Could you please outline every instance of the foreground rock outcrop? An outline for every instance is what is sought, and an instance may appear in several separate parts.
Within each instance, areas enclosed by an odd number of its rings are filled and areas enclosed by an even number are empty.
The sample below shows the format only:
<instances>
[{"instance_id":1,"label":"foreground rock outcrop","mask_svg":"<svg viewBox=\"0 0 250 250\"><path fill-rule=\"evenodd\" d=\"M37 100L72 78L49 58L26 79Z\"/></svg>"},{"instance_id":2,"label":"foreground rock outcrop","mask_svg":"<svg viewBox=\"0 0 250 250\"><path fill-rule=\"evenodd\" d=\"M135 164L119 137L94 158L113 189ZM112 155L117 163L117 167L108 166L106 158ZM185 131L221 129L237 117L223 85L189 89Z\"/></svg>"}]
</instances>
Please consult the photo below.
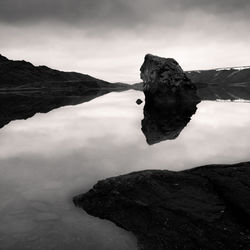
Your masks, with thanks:
<instances>
[{"instance_id":1,"label":"foreground rock outcrop","mask_svg":"<svg viewBox=\"0 0 250 250\"><path fill-rule=\"evenodd\" d=\"M250 162L233 165L213 165L180 172L175 172L164 170L149 170L137 172L100 181L87 193L73 198L75 205L81 207L90 214L101 218L110 220L119 226L134 233L138 240L138 249L155 250L184 249L230 249L234 250L241 249L249 249L250 241Z\"/></svg>"},{"instance_id":2,"label":"foreground rock outcrop","mask_svg":"<svg viewBox=\"0 0 250 250\"><path fill-rule=\"evenodd\" d=\"M174 104L181 102L195 102L200 101L196 93L196 87L190 80L186 75L178 63L174 59L170 58L164 58L148 54L145 56L144 62L140 69L141 73L141 78L143 81L143 90L145 95L146 101L151 102L153 105L158 106Z\"/></svg>"}]
</instances>

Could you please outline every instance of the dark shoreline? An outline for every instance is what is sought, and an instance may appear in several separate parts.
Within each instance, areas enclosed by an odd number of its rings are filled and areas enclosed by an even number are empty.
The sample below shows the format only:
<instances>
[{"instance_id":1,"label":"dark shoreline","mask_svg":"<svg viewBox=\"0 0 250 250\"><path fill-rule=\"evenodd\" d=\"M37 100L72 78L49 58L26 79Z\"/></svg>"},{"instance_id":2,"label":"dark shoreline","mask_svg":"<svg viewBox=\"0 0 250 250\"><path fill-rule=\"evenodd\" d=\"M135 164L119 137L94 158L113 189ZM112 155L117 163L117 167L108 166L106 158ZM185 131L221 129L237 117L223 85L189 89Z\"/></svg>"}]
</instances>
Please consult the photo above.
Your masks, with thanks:
<instances>
[{"instance_id":1,"label":"dark shoreline","mask_svg":"<svg viewBox=\"0 0 250 250\"><path fill-rule=\"evenodd\" d=\"M134 233L138 240L139 249L153 250L180 249L230 249L234 250L241 249L247 249L250 245L250 162L229 165L209 165L178 172L163 170L146 170L106 179L98 182L91 190L84 194L73 197L74 205L82 208L89 214L103 219L107 219L119 226Z\"/></svg>"}]
</instances>

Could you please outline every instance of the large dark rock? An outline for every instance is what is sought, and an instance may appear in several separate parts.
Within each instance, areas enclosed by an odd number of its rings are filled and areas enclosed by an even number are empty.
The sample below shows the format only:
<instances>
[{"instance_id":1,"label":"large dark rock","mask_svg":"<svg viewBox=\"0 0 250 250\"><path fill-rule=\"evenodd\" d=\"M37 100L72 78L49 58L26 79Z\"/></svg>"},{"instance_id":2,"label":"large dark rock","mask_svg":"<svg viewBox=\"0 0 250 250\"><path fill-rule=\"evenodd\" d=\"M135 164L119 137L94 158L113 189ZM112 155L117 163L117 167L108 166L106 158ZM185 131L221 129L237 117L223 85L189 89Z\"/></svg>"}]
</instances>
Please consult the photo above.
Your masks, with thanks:
<instances>
[{"instance_id":1,"label":"large dark rock","mask_svg":"<svg viewBox=\"0 0 250 250\"><path fill-rule=\"evenodd\" d=\"M168 105L171 103L175 104L181 102L197 102L199 99L196 93L196 87L189 79L184 72L180 66L174 59L170 58L164 58L156 56L149 54L145 56L144 62L140 69L141 73L141 78L143 81L143 89L145 96L146 101L151 102L156 106Z\"/></svg>"},{"instance_id":2,"label":"large dark rock","mask_svg":"<svg viewBox=\"0 0 250 250\"><path fill-rule=\"evenodd\" d=\"M211 249L215 250L224 249L232 250L249 249L250 241L250 162L233 165L213 165L180 172L175 172L164 170L149 170L137 172L100 181L87 193L74 197L74 203L92 215L110 220L119 226L134 233L138 240L138 249L155 250L184 249L188 250L199 249Z\"/></svg>"}]
</instances>

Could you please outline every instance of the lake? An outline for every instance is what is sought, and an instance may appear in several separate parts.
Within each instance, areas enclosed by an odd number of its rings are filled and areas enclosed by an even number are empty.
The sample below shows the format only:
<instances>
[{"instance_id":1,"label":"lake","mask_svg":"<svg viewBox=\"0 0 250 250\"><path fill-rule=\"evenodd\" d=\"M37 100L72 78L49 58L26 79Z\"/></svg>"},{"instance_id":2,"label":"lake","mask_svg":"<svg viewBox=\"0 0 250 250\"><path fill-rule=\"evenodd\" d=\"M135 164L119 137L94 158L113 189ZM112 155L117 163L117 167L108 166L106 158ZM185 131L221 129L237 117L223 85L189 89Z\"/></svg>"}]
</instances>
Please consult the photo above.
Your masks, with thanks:
<instances>
[{"instance_id":1,"label":"lake","mask_svg":"<svg viewBox=\"0 0 250 250\"><path fill-rule=\"evenodd\" d=\"M166 140L150 145L146 142L145 136L141 130L141 122L144 118L143 111L144 104L138 105L134 102L139 98L144 99L142 92L131 90L130 91L109 93L87 102L74 106L67 106L55 109L45 114L38 113L29 119L12 121L0 130L0 211L1 215L0 234L0 249L82 249L87 250L102 249L106 250L110 249L125 250L136 249L136 239L132 234L119 228L109 221L103 220L87 215L83 210L76 208L72 202L72 196L88 191L98 180L135 171L150 169L165 169L177 171L203 165L217 163L236 163L250 160L250 115L250 103L245 102L213 101L203 101L198 104L196 113L192 116L191 120L175 139Z\"/></svg>"}]
</instances>

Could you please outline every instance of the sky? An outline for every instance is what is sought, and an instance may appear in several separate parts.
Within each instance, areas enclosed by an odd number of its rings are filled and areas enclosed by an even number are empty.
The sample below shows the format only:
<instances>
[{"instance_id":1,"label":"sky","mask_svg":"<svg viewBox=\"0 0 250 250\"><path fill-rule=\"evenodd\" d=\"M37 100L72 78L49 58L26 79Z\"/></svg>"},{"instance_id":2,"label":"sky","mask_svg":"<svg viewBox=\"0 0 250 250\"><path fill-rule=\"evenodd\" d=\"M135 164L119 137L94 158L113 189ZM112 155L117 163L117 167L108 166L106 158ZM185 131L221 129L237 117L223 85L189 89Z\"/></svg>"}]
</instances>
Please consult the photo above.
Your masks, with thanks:
<instances>
[{"instance_id":1,"label":"sky","mask_svg":"<svg viewBox=\"0 0 250 250\"><path fill-rule=\"evenodd\" d=\"M34 65L45 65L60 70L81 72L102 79L113 82L123 82L132 83L140 81L139 69L144 59L145 54L149 53L165 57L171 57L176 59L184 70L206 69L221 67L246 66L250 65L250 34L249 30L250 22L250 0L125 0L0 0L0 53L10 59L31 61Z\"/></svg>"}]
</instances>

